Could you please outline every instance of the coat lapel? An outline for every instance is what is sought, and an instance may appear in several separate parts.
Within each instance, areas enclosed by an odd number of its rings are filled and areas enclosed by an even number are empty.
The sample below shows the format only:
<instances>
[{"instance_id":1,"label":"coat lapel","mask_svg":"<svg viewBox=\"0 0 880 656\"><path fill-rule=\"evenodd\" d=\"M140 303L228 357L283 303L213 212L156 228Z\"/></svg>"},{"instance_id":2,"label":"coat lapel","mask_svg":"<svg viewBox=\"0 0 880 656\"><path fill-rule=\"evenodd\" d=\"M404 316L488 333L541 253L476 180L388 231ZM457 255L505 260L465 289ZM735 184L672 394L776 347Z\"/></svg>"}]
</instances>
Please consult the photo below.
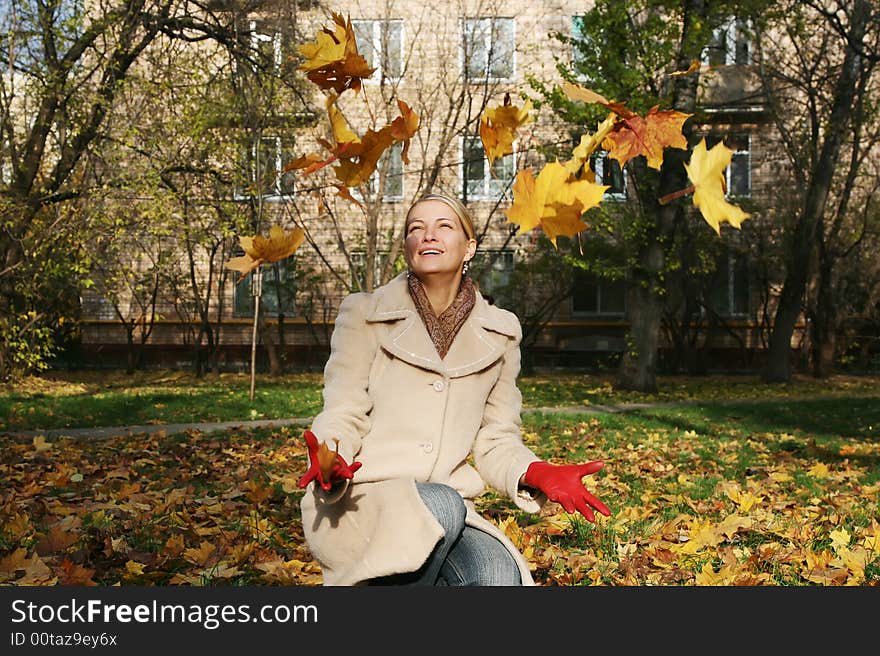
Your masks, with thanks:
<instances>
[{"instance_id":1,"label":"coat lapel","mask_svg":"<svg viewBox=\"0 0 880 656\"><path fill-rule=\"evenodd\" d=\"M413 365L450 377L459 377L481 370L502 356L510 338L514 336L514 329L501 319L480 294L470 314L453 341L445 360L441 360L438 353L410 296L405 271L375 292L377 299L375 307L367 316L367 323L388 323L388 328L380 338L381 345L387 352Z\"/></svg>"}]
</instances>

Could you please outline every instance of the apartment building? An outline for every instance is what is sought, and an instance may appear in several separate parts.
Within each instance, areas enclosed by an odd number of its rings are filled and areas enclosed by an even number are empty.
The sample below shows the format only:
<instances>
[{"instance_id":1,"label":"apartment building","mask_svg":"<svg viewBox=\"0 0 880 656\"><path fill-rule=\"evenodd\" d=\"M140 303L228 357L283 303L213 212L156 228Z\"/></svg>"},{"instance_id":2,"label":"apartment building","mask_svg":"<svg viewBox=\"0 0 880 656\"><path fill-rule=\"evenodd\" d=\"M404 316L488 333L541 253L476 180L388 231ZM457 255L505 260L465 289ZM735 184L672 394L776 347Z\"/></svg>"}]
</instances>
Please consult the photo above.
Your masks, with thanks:
<instances>
[{"instance_id":1,"label":"apartment building","mask_svg":"<svg viewBox=\"0 0 880 656\"><path fill-rule=\"evenodd\" d=\"M359 1L332 8L351 18L360 51L376 70L358 94L347 90L338 101L353 129L360 132L390 120L397 114L397 99L405 101L420 117L420 129L410 144L407 163L400 143L385 154L375 175L352 192L359 205L334 194L331 165L309 177L283 168L294 157L320 148L316 139L326 133L326 117L300 129L276 134L265 130L243 147L241 160L230 164L245 172L244 183L229 192L244 203L258 203L263 228L275 223L305 227L310 239L292 258L263 269L261 317L270 328L264 335L286 354L293 367L322 365L336 308L345 293L381 284L404 266L398 248L404 215L412 200L429 190L459 195L473 212L480 236L479 254L471 270L485 293L515 312L526 313L521 303L551 296L543 279L523 277L522 268L537 249L538 234L518 234L504 214L511 201L511 183L520 168L541 165L544 149L572 144L572 132L545 107L519 132L514 153L488 165L479 136L479 118L485 107L500 104L508 93L518 105L522 93L534 95L529 78L562 83L555 64L577 57L577 51L552 36L557 32L578 37L583 2L563 0L545 3L443 0L420 7L412 3ZM767 132L767 120L750 69L750 44L742 25L733 19L719 29L704 55L700 103L709 119L695 128L710 144L721 139L735 151L726 175L728 195L758 204L767 196L768 139L755 137ZM533 364L553 366L609 364L624 349L626 329L625 281L575 272L549 310L536 318L527 348ZM726 326L713 344L720 351L754 345L756 308L748 260L741 249L731 249L719 264L707 304ZM216 294L211 307L217 328L221 367L247 367L254 322L252 275L236 284L233 277ZM180 310L186 305L163 290L145 347L146 361L179 366L190 364L197 335L194 313ZM115 306L97 288L84 296L83 349L93 364L117 364L130 346ZM256 14L247 20L255 43L280 67L286 65L292 44L283 21ZM628 174L601 152L593 163L598 182L609 185L604 204L632 203ZM316 7L297 14L301 34L313 34L332 23L326 8ZM324 106L316 92L316 108Z\"/></svg>"}]
</instances>

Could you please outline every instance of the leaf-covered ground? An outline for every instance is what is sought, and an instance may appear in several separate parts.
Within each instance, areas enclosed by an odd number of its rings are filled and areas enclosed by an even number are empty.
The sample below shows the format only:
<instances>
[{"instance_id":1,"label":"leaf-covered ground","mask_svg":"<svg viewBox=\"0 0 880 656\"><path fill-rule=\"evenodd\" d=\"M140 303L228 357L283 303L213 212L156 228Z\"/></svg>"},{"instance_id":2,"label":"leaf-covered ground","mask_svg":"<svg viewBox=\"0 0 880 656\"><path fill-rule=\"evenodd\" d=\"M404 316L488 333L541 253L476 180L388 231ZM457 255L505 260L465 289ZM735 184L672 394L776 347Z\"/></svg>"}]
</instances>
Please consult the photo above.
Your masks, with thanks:
<instances>
[{"instance_id":1,"label":"leaf-covered ground","mask_svg":"<svg viewBox=\"0 0 880 656\"><path fill-rule=\"evenodd\" d=\"M479 500L480 509L507 532L527 555L539 585L747 585L798 586L877 585L880 580L880 451L880 407L875 396L863 395L844 399L650 409L624 415L527 414L523 426L525 441L543 457L558 462L604 459L605 469L585 481L614 511L593 525L549 503L539 515L522 514L511 502L490 492ZM319 585L322 575L303 540L296 480L305 469L306 455L299 429L154 434L96 440L0 438L0 585Z\"/></svg>"}]
</instances>

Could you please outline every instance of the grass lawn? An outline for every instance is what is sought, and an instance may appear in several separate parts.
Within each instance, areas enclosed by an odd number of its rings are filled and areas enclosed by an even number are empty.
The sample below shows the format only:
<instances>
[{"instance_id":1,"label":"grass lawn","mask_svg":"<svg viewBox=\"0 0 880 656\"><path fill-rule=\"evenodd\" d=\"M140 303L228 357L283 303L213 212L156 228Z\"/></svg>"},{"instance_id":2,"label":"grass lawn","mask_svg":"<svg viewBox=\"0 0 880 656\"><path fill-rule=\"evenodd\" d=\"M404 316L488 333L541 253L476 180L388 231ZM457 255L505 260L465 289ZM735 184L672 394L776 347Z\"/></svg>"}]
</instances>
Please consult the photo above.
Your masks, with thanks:
<instances>
[{"instance_id":1,"label":"grass lawn","mask_svg":"<svg viewBox=\"0 0 880 656\"><path fill-rule=\"evenodd\" d=\"M523 440L543 458L559 463L603 459L605 468L584 481L613 511L593 524L549 502L538 515L524 514L508 500L489 490L478 501L480 509L516 542L529 559L539 585L676 586L874 586L880 584L880 395L877 379L841 378L817 382L805 378L772 389L742 378L661 379L659 395L616 395L599 376L524 377L521 382L527 406L542 409L523 414ZM296 481L305 469L306 455L299 428L257 429L242 428L216 433L145 434L93 440L0 438L0 585L286 585L319 585L322 576L303 539ZM118 378L36 381L1 394L6 409L13 408L16 428L62 418L74 423L86 407L93 423L179 422L187 418L248 418L248 376L193 381L180 374L144 374L139 381ZM321 402L318 378L305 376L257 381L264 413L314 412ZM639 408L622 413L552 412L546 407L582 405L684 400L688 405Z\"/></svg>"}]
</instances>

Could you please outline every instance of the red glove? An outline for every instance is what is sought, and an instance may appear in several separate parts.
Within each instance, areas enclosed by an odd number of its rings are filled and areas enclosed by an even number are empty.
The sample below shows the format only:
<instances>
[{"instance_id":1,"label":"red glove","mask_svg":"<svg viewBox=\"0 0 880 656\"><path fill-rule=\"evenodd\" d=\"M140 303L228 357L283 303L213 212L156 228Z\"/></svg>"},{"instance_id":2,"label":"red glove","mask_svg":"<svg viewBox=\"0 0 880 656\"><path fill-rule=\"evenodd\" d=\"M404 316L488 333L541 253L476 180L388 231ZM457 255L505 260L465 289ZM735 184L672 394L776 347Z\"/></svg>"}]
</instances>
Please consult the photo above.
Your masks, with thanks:
<instances>
[{"instance_id":1,"label":"red glove","mask_svg":"<svg viewBox=\"0 0 880 656\"><path fill-rule=\"evenodd\" d=\"M594 523L595 517L591 506L604 515L610 516L610 511L606 505L584 488L581 478L601 470L605 463L598 461L577 465L554 465L546 462L536 461L529 466L523 478L524 485L541 490L548 498L561 504L566 511L570 513L576 509L590 521Z\"/></svg>"},{"instance_id":2,"label":"red glove","mask_svg":"<svg viewBox=\"0 0 880 656\"><path fill-rule=\"evenodd\" d=\"M317 437L309 430L305 430L304 435L308 450L310 465L307 471L298 481L298 487L304 488L313 480L317 480L320 487L326 491L330 490L333 485L345 479L352 479L355 472L361 467L361 463L354 461L350 466L338 452L332 452L324 445L319 445ZM321 457L333 459L330 468L330 475L326 479L321 467Z\"/></svg>"}]
</instances>

